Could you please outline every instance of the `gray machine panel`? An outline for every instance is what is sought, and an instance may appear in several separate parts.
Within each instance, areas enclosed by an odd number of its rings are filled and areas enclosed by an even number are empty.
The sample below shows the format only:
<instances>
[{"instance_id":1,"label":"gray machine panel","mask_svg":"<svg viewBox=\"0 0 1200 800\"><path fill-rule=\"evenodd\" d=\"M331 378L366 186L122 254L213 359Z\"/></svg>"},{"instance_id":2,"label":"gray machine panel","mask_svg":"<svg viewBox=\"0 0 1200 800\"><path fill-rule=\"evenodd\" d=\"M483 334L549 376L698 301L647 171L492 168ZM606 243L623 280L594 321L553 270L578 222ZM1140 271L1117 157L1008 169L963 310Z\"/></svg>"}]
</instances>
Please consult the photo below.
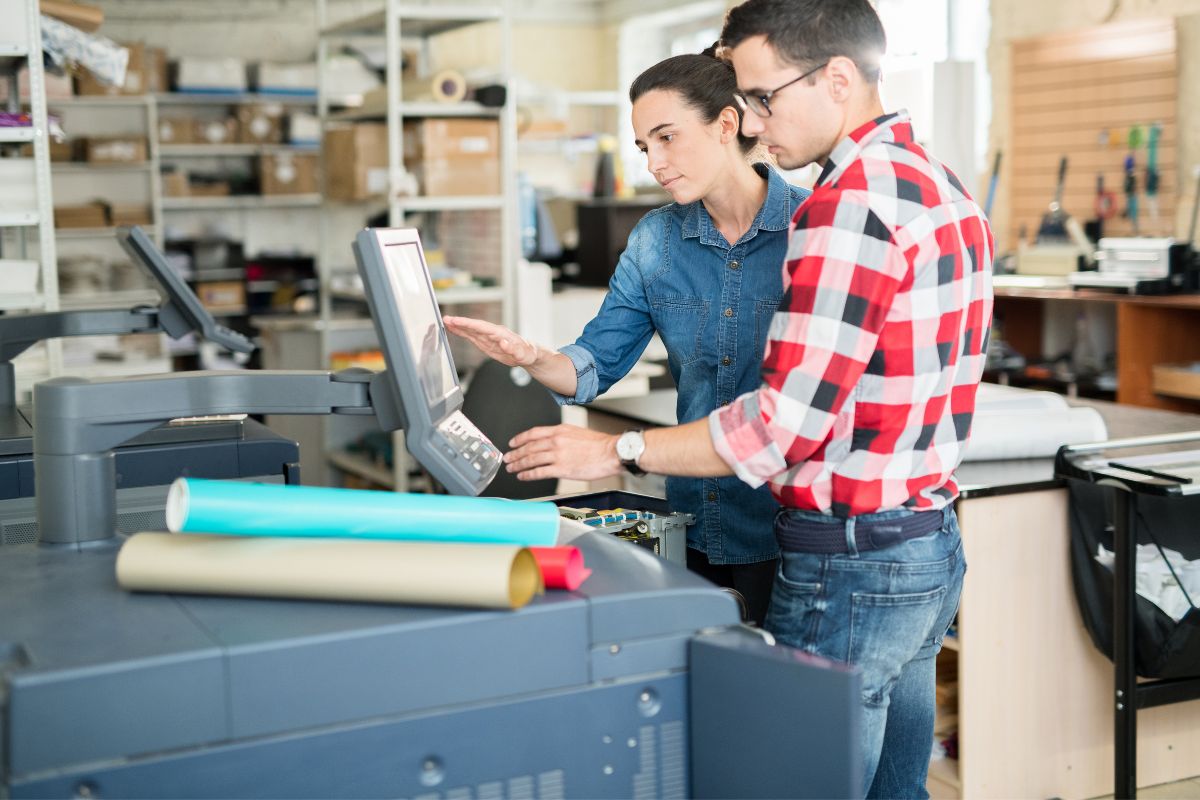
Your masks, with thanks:
<instances>
[{"instance_id":1,"label":"gray machine panel","mask_svg":"<svg viewBox=\"0 0 1200 800\"><path fill-rule=\"evenodd\" d=\"M362 604L240 599L127 593L115 586L113 547L81 552L21 545L0 549L0 602L24 612L0 618L0 649L16 654L0 667L6 690L7 781L11 787L41 785L59 775L93 774L116 763L197 758L217 747L240 748L267 736L298 737L412 716L454 714L463 709L575 694L603 685L683 674L687 667L686 638L707 627L737 624L737 606L725 592L633 546L590 531L577 541L595 572L579 592L548 594L518 612L497 612ZM592 661L615 646L629 653L597 669ZM218 784L200 783L191 796L221 794Z\"/></svg>"}]
</instances>

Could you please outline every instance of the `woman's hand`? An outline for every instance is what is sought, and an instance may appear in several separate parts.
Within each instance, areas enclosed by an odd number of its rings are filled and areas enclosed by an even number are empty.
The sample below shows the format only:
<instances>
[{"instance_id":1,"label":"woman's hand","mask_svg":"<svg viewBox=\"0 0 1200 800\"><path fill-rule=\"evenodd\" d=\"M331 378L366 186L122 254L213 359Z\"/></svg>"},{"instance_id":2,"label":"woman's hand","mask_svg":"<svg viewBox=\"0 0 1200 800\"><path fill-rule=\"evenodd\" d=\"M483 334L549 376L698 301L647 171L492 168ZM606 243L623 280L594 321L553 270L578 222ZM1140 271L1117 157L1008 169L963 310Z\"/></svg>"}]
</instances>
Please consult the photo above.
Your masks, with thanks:
<instances>
[{"instance_id":1,"label":"woman's hand","mask_svg":"<svg viewBox=\"0 0 1200 800\"><path fill-rule=\"evenodd\" d=\"M447 330L471 342L489 357L505 365L527 367L531 366L538 360L540 348L504 326L485 321L465 317L442 316Z\"/></svg>"},{"instance_id":2,"label":"woman's hand","mask_svg":"<svg viewBox=\"0 0 1200 800\"><path fill-rule=\"evenodd\" d=\"M554 426L533 428L514 437L508 444L512 449L504 456L507 472L516 473L518 479L524 481L552 478L565 478L581 480L596 480L620 474L622 468L616 452L616 436L565 424Z\"/></svg>"}]
</instances>

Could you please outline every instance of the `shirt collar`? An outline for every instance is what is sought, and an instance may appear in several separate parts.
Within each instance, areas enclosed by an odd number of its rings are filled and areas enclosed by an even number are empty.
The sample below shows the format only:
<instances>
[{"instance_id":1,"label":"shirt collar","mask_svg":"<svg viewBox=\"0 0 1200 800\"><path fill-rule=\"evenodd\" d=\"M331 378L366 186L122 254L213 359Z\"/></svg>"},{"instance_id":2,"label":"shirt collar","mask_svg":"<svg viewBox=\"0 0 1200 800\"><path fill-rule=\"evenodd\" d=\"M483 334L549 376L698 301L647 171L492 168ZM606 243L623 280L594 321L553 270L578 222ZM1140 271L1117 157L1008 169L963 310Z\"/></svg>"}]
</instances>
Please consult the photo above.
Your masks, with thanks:
<instances>
[{"instance_id":1,"label":"shirt collar","mask_svg":"<svg viewBox=\"0 0 1200 800\"><path fill-rule=\"evenodd\" d=\"M743 240L759 230L777 231L787 229L790 223L792 212L789 187L779 172L766 163L759 162L752 165L756 172L767 180L767 193L763 203ZM721 240L702 201L696 201L688 205L682 225L682 237L687 238L700 237L702 243L710 245L719 245Z\"/></svg>"},{"instance_id":2,"label":"shirt collar","mask_svg":"<svg viewBox=\"0 0 1200 800\"><path fill-rule=\"evenodd\" d=\"M857 160L868 145L877 142L904 144L911 143L913 139L910 117L906 109L894 113L881 116L861 126L840 141L831 152L821 173L815 184L816 187L835 182L850 164Z\"/></svg>"}]
</instances>

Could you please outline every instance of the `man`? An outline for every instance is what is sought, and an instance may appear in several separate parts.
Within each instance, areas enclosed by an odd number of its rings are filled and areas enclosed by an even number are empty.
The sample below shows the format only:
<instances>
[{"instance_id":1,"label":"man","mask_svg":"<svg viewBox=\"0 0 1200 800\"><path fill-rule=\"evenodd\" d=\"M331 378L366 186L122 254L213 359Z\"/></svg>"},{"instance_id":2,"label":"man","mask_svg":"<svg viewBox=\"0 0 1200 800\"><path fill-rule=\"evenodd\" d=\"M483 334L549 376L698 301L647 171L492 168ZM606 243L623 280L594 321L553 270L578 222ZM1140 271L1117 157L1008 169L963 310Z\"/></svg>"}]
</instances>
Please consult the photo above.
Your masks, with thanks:
<instances>
[{"instance_id":1,"label":"man","mask_svg":"<svg viewBox=\"0 0 1200 800\"><path fill-rule=\"evenodd\" d=\"M863 785L869 797L923 797L933 732L935 655L958 604L965 564L952 503L958 490L951 474L961 461L984 361L991 315L992 236L983 214L955 176L916 145L906 113L884 114L878 91L879 61L886 46L882 26L868 0L750 0L729 12L721 39L737 72L744 133L766 144L785 170L815 162L823 167L812 196L796 210L785 266L784 296L771 326L760 387L692 424L613 437L561 426L532 430L515 437L505 462L525 479L558 476L592 479L617 473L622 465L673 475L736 474L753 487L768 482L782 506L775 532L783 552L766 627L786 644L858 666L863 677Z\"/></svg>"}]
</instances>

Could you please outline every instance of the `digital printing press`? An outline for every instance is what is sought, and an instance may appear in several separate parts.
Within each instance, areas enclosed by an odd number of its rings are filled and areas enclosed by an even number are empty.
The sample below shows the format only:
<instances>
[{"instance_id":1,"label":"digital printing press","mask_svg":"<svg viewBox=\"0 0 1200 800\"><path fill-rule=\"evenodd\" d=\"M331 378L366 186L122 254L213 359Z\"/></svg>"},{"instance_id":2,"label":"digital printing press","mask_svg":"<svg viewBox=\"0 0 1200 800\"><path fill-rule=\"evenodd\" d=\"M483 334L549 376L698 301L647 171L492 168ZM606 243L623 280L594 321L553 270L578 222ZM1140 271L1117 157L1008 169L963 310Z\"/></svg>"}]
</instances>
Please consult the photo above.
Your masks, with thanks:
<instances>
[{"instance_id":1,"label":"digital printing press","mask_svg":"<svg viewBox=\"0 0 1200 800\"><path fill-rule=\"evenodd\" d=\"M365 230L356 239L355 253L386 362L387 371L190 373L107 380L54 379L36 386L34 432L39 542L0 548L0 600L9 611L0 622L0 794L15 797L839 797L859 793L858 721L860 685L857 673L778 645L741 624L732 595L647 551L599 531L575 539L593 573L577 592L549 592L517 612L123 592L115 583L114 561L121 539L116 526L114 447L174 417L220 413L374 413L385 429L405 428L409 450L454 494L478 494L499 468L498 452L458 410L463 397L415 230Z\"/></svg>"},{"instance_id":2,"label":"digital printing press","mask_svg":"<svg viewBox=\"0 0 1200 800\"><path fill-rule=\"evenodd\" d=\"M252 352L254 344L236 331L221 327L139 227L120 230L117 239L132 259L152 279L163 300L159 307L64 311L0 317L0 546L36 541L37 525L34 499L33 408L17 406L14 359L38 341L71 336L163 332L176 339L191 333L237 352ZM292 483L299 483L298 445L253 420L235 418L211 419L170 421L121 445L115 453L118 491L118 530L125 533L162 528L167 490L171 480L182 475L219 479L239 478Z\"/></svg>"}]
</instances>

